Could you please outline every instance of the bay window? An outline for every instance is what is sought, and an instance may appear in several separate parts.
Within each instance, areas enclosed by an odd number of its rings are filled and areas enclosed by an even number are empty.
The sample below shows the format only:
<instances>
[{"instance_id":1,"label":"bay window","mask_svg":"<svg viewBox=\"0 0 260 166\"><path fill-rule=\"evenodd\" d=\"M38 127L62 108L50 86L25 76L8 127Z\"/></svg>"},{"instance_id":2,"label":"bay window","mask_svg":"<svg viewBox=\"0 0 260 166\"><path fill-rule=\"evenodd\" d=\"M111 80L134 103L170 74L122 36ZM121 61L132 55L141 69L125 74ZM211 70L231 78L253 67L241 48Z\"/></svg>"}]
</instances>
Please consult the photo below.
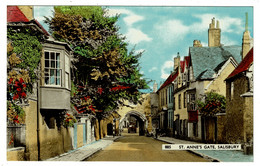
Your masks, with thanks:
<instances>
[{"instance_id":1,"label":"bay window","mask_svg":"<svg viewBox=\"0 0 260 166\"><path fill-rule=\"evenodd\" d=\"M62 72L60 63L60 53L56 52L52 52L46 51L44 53L45 62L44 69L44 79L45 85L54 85L61 86L61 76Z\"/></svg>"}]
</instances>

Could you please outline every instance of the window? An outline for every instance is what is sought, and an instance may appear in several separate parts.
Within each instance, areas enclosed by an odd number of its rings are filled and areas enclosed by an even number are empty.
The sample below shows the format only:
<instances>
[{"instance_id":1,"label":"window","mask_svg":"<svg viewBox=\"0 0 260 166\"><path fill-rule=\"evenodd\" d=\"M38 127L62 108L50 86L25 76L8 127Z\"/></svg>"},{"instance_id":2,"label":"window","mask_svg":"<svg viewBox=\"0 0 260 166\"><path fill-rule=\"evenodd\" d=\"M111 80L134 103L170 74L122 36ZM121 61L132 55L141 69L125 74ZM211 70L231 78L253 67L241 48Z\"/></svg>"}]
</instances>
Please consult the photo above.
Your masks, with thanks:
<instances>
[{"instance_id":1,"label":"window","mask_svg":"<svg viewBox=\"0 0 260 166\"><path fill-rule=\"evenodd\" d=\"M232 99L233 99L234 89L234 82L231 82L230 94L231 98Z\"/></svg>"},{"instance_id":2,"label":"window","mask_svg":"<svg viewBox=\"0 0 260 166\"><path fill-rule=\"evenodd\" d=\"M169 87L168 92L168 103L171 103L171 87Z\"/></svg>"},{"instance_id":3,"label":"window","mask_svg":"<svg viewBox=\"0 0 260 166\"><path fill-rule=\"evenodd\" d=\"M173 97L173 110L175 110L175 97Z\"/></svg>"},{"instance_id":4,"label":"window","mask_svg":"<svg viewBox=\"0 0 260 166\"><path fill-rule=\"evenodd\" d=\"M70 61L68 56L66 54L65 59L65 88L70 89L70 75L69 77L70 69Z\"/></svg>"},{"instance_id":5,"label":"window","mask_svg":"<svg viewBox=\"0 0 260 166\"><path fill-rule=\"evenodd\" d=\"M60 57L60 53L54 52L49 52L45 51L45 58L44 75L45 85L57 85L61 86L61 74Z\"/></svg>"},{"instance_id":6,"label":"window","mask_svg":"<svg viewBox=\"0 0 260 166\"><path fill-rule=\"evenodd\" d=\"M196 110L196 106L195 103L191 103L190 106L191 111L192 110Z\"/></svg>"},{"instance_id":7,"label":"window","mask_svg":"<svg viewBox=\"0 0 260 166\"><path fill-rule=\"evenodd\" d=\"M195 94L190 94L190 98L191 102L195 101Z\"/></svg>"},{"instance_id":8,"label":"window","mask_svg":"<svg viewBox=\"0 0 260 166\"><path fill-rule=\"evenodd\" d=\"M66 72L65 75L65 88L69 89L69 73Z\"/></svg>"},{"instance_id":9,"label":"window","mask_svg":"<svg viewBox=\"0 0 260 166\"><path fill-rule=\"evenodd\" d=\"M178 104L180 110L181 108L181 94L179 94L178 99Z\"/></svg>"},{"instance_id":10,"label":"window","mask_svg":"<svg viewBox=\"0 0 260 166\"><path fill-rule=\"evenodd\" d=\"M183 102L184 105L184 108L186 108L186 96L187 94L188 93L184 92L184 97L183 95L184 101L183 99L184 104Z\"/></svg>"},{"instance_id":11,"label":"window","mask_svg":"<svg viewBox=\"0 0 260 166\"><path fill-rule=\"evenodd\" d=\"M162 92L160 92L160 98L161 102L160 102L162 106Z\"/></svg>"},{"instance_id":12,"label":"window","mask_svg":"<svg viewBox=\"0 0 260 166\"><path fill-rule=\"evenodd\" d=\"M188 70L187 78L187 82L191 81L190 80L190 70Z\"/></svg>"},{"instance_id":13,"label":"window","mask_svg":"<svg viewBox=\"0 0 260 166\"><path fill-rule=\"evenodd\" d=\"M190 99L190 108L188 109L192 110L196 110L195 97L195 93L191 93L193 94L190 94L189 101Z\"/></svg>"},{"instance_id":14,"label":"window","mask_svg":"<svg viewBox=\"0 0 260 166\"><path fill-rule=\"evenodd\" d=\"M166 96L165 104L167 105L168 100L167 99L167 89L165 89L165 98Z\"/></svg>"},{"instance_id":15,"label":"window","mask_svg":"<svg viewBox=\"0 0 260 166\"><path fill-rule=\"evenodd\" d=\"M171 103L175 102L172 100L174 100L173 95L174 97L174 85L170 88L172 88L171 95Z\"/></svg>"},{"instance_id":16,"label":"window","mask_svg":"<svg viewBox=\"0 0 260 166\"><path fill-rule=\"evenodd\" d=\"M171 112L169 112L168 121L168 127L171 128Z\"/></svg>"}]
</instances>

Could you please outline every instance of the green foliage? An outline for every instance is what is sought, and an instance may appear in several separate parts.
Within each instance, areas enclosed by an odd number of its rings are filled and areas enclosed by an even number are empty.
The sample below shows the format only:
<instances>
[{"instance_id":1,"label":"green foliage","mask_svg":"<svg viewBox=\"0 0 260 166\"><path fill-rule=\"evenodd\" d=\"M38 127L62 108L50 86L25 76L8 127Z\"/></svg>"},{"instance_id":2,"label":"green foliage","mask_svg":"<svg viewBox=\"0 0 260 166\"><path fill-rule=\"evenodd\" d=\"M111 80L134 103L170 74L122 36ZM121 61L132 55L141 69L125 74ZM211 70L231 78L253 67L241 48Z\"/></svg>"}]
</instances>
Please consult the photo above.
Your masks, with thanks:
<instances>
[{"instance_id":1,"label":"green foliage","mask_svg":"<svg viewBox=\"0 0 260 166\"><path fill-rule=\"evenodd\" d=\"M113 17L106 16L106 10L99 7L93 7L63 6L59 6L55 8L55 14L53 18L46 18L46 23L48 23L55 38L62 41L67 41L74 50L74 55L76 60L71 63L75 66L74 77L74 83L73 87L77 88L76 92L80 89L80 93L72 93L72 102L77 106L78 112L82 112L82 106L78 106L78 103L85 97L91 97L91 105L84 105L85 108L91 107L91 110L96 111L100 114L114 110L119 106L121 99L129 100L134 103L138 103L141 94L138 89L148 88L146 81L142 77L139 70L139 59L142 53L135 55L134 49L128 53L127 46L128 44L123 40L126 39L118 33L118 29L115 24L119 16Z\"/></svg>"},{"instance_id":2,"label":"green foliage","mask_svg":"<svg viewBox=\"0 0 260 166\"><path fill-rule=\"evenodd\" d=\"M110 17L106 16L106 10L99 6L57 6L54 8L55 12L56 13L60 13L69 15L73 16L79 15L86 19L88 19L92 21L97 29L107 28L111 29L115 29L115 27L114 25L118 19L118 16L112 17Z\"/></svg>"},{"instance_id":3,"label":"green foliage","mask_svg":"<svg viewBox=\"0 0 260 166\"><path fill-rule=\"evenodd\" d=\"M223 96L217 93L213 92L208 92L210 93L206 93L204 101L200 100L197 101L197 105L200 112L203 116L215 116L216 114L224 111L226 106L226 98Z\"/></svg>"},{"instance_id":4,"label":"green foliage","mask_svg":"<svg viewBox=\"0 0 260 166\"><path fill-rule=\"evenodd\" d=\"M13 52L20 56L20 58L22 61L21 63L17 65L17 67L23 69L27 69L29 72L30 77L32 82L34 82L37 76L36 75L35 71L39 66L40 61L42 52L42 46L39 40L40 40L40 36L39 36L30 30L28 29L17 32L18 31L12 29L8 29L8 33L7 34L8 38L12 41L13 51L11 52Z\"/></svg>"}]
</instances>

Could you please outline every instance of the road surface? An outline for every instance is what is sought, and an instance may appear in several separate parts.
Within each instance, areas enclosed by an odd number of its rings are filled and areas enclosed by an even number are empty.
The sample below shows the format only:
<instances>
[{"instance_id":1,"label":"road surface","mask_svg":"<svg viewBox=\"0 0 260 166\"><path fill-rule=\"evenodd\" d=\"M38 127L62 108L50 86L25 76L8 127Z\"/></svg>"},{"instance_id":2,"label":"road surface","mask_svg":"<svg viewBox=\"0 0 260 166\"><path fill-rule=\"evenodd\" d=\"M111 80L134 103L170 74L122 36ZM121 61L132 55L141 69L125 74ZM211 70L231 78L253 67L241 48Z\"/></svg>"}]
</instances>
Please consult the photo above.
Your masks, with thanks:
<instances>
[{"instance_id":1,"label":"road surface","mask_svg":"<svg viewBox=\"0 0 260 166\"><path fill-rule=\"evenodd\" d=\"M112 144L101 151L95 154L86 160L87 161L140 161L144 161L148 162L151 161L181 162L207 162L208 160L202 158L187 151L168 151L162 150L162 144L166 144L165 143L154 139L150 137L142 136L137 135L139 134L133 133L127 133L125 129L122 137L117 140Z\"/></svg>"}]
</instances>

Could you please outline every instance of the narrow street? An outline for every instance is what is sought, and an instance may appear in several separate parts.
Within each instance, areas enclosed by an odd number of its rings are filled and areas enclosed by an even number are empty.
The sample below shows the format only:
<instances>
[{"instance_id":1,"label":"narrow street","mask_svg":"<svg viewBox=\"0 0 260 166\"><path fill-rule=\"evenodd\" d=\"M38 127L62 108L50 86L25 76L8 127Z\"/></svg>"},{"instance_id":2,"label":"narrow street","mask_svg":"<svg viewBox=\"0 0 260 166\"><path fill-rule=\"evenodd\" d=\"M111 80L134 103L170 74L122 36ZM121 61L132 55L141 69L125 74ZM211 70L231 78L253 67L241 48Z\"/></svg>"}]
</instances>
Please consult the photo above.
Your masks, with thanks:
<instances>
[{"instance_id":1,"label":"narrow street","mask_svg":"<svg viewBox=\"0 0 260 166\"><path fill-rule=\"evenodd\" d=\"M95 154L86 160L84 161L147 161L147 162L151 161L155 161L182 162L206 162L209 160L204 159L189 152L185 151L162 151L162 144L166 144L165 143L154 139L150 137L143 136L139 136L138 133L128 133L124 131L121 138L120 138L112 144L103 150Z\"/></svg>"}]
</instances>

